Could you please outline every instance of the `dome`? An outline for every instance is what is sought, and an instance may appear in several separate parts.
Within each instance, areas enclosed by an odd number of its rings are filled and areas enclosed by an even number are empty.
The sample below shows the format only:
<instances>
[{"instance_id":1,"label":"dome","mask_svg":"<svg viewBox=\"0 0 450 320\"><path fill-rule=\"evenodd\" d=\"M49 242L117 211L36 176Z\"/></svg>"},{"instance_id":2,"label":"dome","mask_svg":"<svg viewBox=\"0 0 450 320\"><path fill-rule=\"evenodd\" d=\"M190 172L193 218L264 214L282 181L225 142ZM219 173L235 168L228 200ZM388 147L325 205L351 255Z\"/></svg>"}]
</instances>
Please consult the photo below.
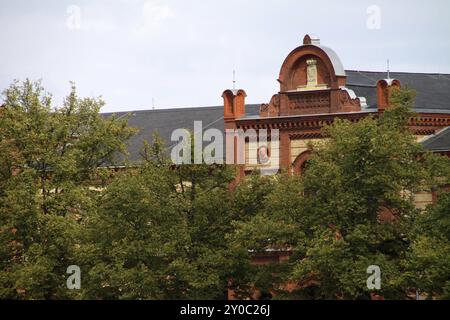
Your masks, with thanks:
<instances>
[{"instance_id":1,"label":"dome","mask_svg":"<svg viewBox=\"0 0 450 320\"><path fill-rule=\"evenodd\" d=\"M328 47L319 45L315 45L324 51L328 56L333 66L336 76L346 76L346 74L342 63L335 51Z\"/></svg>"},{"instance_id":2,"label":"dome","mask_svg":"<svg viewBox=\"0 0 450 320\"><path fill-rule=\"evenodd\" d=\"M309 45L315 46L323 50L326 54L330 60L333 66L336 76L346 76L344 68L342 63L335 51L328 47L320 45L320 38L314 35L310 35L306 34L303 40L303 44L304 46ZM299 49L298 47L296 50Z\"/></svg>"}]
</instances>

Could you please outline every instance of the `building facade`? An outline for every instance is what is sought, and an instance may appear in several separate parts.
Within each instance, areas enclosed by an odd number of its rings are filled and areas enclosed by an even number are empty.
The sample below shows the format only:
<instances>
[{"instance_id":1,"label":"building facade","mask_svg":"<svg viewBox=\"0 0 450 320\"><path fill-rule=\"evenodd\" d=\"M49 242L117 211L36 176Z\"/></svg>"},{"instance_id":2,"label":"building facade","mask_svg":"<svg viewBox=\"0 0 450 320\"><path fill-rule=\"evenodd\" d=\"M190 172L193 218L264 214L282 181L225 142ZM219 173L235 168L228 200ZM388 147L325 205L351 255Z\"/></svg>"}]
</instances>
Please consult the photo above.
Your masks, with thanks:
<instances>
[{"instance_id":1,"label":"building facade","mask_svg":"<svg viewBox=\"0 0 450 320\"><path fill-rule=\"evenodd\" d=\"M393 89L401 87L403 83L399 78L405 78L409 82L417 80L414 74L403 73L397 78L391 77L389 73L384 74L354 71L345 71L343 65L338 56L333 50L320 44L320 40L315 37L306 35L302 45L293 50L282 63L278 79L280 89L267 104L261 104L258 113L249 115L246 111L245 101L246 95L245 90L227 90L223 93L224 103L224 128L231 130L256 131L265 130L270 131L275 129L279 130L279 140L274 143L268 142L272 163L279 164L280 168L292 173L301 173L312 152L309 147L310 143L323 138L322 131L323 126L332 124L336 117L354 122L368 116L374 116L391 107L390 99ZM429 107L415 106L417 116L410 120L410 128L420 141L425 143L429 138L441 133L450 125L450 108L448 100L443 97L448 94L449 86L441 91L447 90L425 101ZM258 159L260 144L255 140L245 142L245 163L237 174L240 179L253 170L271 166L271 163L261 163ZM423 97L434 93L421 92L419 87L419 103L423 103ZM448 154L448 144L439 152ZM450 84L448 77L445 84ZM352 79L349 83L349 73ZM434 107L437 102L439 108ZM227 153L231 147L227 146Z\"/></svg>"},{"instance_id":2,"label":"building facade","mask_svg":"<svg viewBox=\"0 0 450 320\"><path fill-rule=\"evenodd\" d=\"M339 56L331 49L321 44L318 38L306 34L301 45L288 54L281 66L278 77L279 91L274 93L268 103L256 104L246 104L247 93L242 89L229 89L224 91L222 95L224 102L223 106L140 111L120 113L116 116L129 116L129 124L139 129L138 134L130 139L128 147L131 161L137 161L144 141L152 141L152 134L156 130L167 143L169 150L175 143L171 136L174 131L181 128L193 131L195 122L202 121L203 130L214 128L220 130L226 138L226 131L250 133L244 143L244 149L237 149L236 137L232 136L232 144L227 138L224 153L226 160L232 156L232 163L240 163L239 158L244 158L243 164L238 166L237 179L242 179L248 174L256 170L270 169L271 172L283 170L293 174L301 174L313 152L310 144L324 139L323 127L331 124L338 118L356 122L367 117L377 116L391 107L391 95L394 89L407 86L417 92L414 108L416 116L411 119L409 125L413 133L427 150L450 157L450 74L443 74L396 72L377 72L350 70L345 70ZM252 255L252 265L261 265L289 260L291 253L289 249L274 249ZM435 201L434 192L425 192L415 195L416 207L423 208ZM270 138L271 132L277 130L277 140L268 140L266 146L261 146L257 139L252 139L253 135L259 138L259 132L264 130ZM253 299L261 299L261 294L255 287ZM287 290L296 289L296 284L287 284L283 288ZM235 300L235 292L228 290L228 299ZM380 212L381 217L389 220L389 212Z\"/></svg>"}]
</instances>

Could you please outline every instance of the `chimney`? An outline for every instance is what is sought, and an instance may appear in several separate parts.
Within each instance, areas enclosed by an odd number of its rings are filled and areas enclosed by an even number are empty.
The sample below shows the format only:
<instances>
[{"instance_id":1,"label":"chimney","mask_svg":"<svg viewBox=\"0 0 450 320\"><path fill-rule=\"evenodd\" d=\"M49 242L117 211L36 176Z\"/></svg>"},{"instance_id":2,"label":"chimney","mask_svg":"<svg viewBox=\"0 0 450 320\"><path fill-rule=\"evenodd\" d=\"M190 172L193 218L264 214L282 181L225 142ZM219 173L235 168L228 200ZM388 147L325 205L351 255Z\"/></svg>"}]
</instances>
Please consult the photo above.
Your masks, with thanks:
<instances>
[{"instance_id":1,"label":"chimney","mask_svg":"<svg viewBox=\"0 0 450 320\"><path fill-rule=\"evenodd\" d=\"M390 100L390 98L394 89L402 87L401 86L401 84L399 80L393 79L382 79L384 80L379 80L377 83L377 99L378 111L382 111L391 107Z\"/></svg>"},{"instance_id":2,"label":"chimney","mask_svg":"<svg viewBox=\"0 0 450 320\"><path fill-rule=\"evenodd\" d=\"M303 44L306 45L320 45L320 40L317 36L313 35L310 35L306 34L303 40Z\"/></svg>"},{"instance_id":3,"label":"chimney","mask_svg":"<svg viewBox=\"0 0 450 320\"><path fill-rule=\"evenodd\" d=\"M245 99L247 95L244 90L241 89L237 90L225 90L222 96L224 100L224 117L225 121L232 121L241 117L245 115Z\"/></svg>"}]
</instances>

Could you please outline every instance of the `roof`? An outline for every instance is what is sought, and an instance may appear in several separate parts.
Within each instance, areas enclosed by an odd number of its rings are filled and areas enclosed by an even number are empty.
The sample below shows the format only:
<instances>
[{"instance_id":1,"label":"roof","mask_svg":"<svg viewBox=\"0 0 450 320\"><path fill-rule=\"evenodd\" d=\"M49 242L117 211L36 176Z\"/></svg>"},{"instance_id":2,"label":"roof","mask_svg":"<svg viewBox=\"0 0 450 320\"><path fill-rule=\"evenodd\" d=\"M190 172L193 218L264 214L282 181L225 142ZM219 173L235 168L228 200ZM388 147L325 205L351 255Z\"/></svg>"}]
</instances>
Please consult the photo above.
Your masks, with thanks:
<instances>
[{"instance_id":1,"label":"roof","mask_svg":"<svg viewBox=\"0 0 450 320\"><path fill-rule=\"evenodd\" d=\"M450 151L450 127L448 127L436 134L425 140L421 142L425 149L436 152Z\"/></svg>"},{"instance_id":2,"label":"roof","mask_svg":"<svg viewBox=\"0 0 450 320\"><path fill-rule=\"evenodd\" d=\"M328 47L321 45L315 45L318 47L322 49L328 56L333 66L336 76L345 76L346 74L342 63L339 57L336 52L332 49Z\"/></svg>"},{"instance_id":3,"label":"roof","mask_svg":"<svg viewBox=\"0 0 450 320\"><path fill-rule=\"evenodd\" d=\"M177 129L185 129L194 131L194 121L202 121L203 130L214 128L224 132L223 110L223 106L211 106L209 107L183 108L156 110L148 110L110 113L103 113L106 117L114 115L118 117L130 117L128 122L130 126L138 129L138 133L128 141L128 151L130 154L130 161L135 162L139 160L144 141L152 142L152 135L156 130L159 135L169 147L175 145L171 141L172 132ZM248 114L259 114L259 105L246 105L246 110Z\"/></svg>"},{"instance_id":4,"label":"roof","mask_svg":"<svg viewBox=\"0 0 450 320\"><path fill-rule=\"evenodd\" d=\"M130 116L129 121L130 126L138 128L140 132L128 141L128 148L130 155L130 160L134 162L140 159L140 152L143 146L143 141L152 141L152 133L156 130L169 147L174 145L171 141L171 135L174 130L182 128L190 130L194 130L194 121L202 121L203 130L213 128L224 131L223 106L212 106L210 107L182 108L174 109L134 111L114 113L119 117ZM417 91L415 111L425 113L450 113L450 74L416 73L391 72L391 77L400 80L403 86L407 86ZM377 80L386 78L386 73L378 72L347 70L347 87L355 92L357 96L366 98L368 107L363 112L376 111L377 106L376 87ZM424 146L430 150L450 150L450 131L447 127L445 131L423 142ZM246 108L246 118L258 118L260 104L248 104ZM111 116L113 113L106 113L105 116Z\"/></svg>"},{"instance_id":5,"label":"roof","mask_svg":"<svg viewBox=\"0 0 450 320\"><path fill-rule=\"evenodd\" d=\"M417 95L414 108L416 112L431 113L450 113L450 74L422 73L390 72L390 77L397 79L401 82L402 86L406 86L417 91ZM347 87L355 91L356 95L362 97L366 97L368 108L377 108L376 84L378 80L387 78L386 72L377 72L363 71L347 70Z\"/></svg>"}]
</instances>

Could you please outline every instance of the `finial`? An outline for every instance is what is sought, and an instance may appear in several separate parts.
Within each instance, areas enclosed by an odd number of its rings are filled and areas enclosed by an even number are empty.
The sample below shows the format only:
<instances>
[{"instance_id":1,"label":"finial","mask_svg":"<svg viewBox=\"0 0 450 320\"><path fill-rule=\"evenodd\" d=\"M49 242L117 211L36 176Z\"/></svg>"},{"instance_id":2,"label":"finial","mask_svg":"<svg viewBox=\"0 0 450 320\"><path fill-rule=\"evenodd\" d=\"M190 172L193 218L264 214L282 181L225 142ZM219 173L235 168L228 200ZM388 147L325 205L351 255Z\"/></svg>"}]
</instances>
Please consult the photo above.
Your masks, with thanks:
<instances>
[{"instance_id":1,"label":"finial","mask_svg":"<svg viewBox=\"0 0 450 320\"><path fill-rule=\"evenodd\" d=\"M233 70L233 90L237 89L236 88L236 72L237 71Z\"/></svg>"},{"instance_id":2,"label":"finial","mask_svg":"<svg viewBox=\"0 0 450 320\"><path fill-rule=\"evenodd\" d=\"M387 79L390 79L390 62L388 58L387 61Z\"/></svg>"}]
</instances>

